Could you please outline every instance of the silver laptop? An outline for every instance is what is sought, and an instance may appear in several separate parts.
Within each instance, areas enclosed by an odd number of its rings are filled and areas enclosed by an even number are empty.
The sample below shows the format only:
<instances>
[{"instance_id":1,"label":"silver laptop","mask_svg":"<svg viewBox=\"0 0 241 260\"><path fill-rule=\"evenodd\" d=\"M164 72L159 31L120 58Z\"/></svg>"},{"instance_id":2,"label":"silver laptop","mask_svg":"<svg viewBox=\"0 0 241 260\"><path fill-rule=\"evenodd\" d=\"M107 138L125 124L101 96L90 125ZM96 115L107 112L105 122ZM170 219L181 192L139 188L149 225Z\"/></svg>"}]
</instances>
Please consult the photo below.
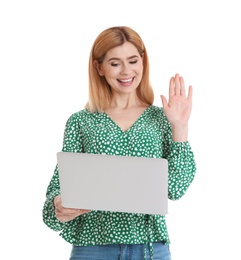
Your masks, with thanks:
<instances>
[{"instance_id":1,"label":"silver laptop","mask_svg":"<svg viewBox=\"0 0 241 260\"><path fill-rule=\"evenodd\" d=\"M166 215L168 212L168 163L167 159L124 156L105 155L81 153L63 152L58 152L57 155L62 203L64 207L97 210L136 213Z\"/></svg>"}]
</instances>

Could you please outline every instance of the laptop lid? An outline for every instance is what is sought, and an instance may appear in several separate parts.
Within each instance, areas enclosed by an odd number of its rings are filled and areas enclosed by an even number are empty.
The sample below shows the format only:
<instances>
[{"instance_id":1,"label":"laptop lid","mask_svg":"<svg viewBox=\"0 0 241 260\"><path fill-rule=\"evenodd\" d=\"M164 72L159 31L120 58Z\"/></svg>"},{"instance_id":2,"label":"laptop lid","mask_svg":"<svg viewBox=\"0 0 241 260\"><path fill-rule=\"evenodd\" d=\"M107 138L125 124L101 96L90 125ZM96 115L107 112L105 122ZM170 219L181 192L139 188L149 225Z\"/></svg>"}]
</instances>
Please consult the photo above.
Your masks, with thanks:
<instances>
[{"instance_id":1,"label":"laptop lid","mask_svg":"<svg viewBox=\"0 0 241 260\"><path fill-rule=\"evenodd\" d=\"M58 152L57 156L62 203L64 207L73 208L122 212L164 215L168 213L168 160L161 158L150 158L142 157L120 156L80 153L63 152Z\"/></svg>"}]
</instances>

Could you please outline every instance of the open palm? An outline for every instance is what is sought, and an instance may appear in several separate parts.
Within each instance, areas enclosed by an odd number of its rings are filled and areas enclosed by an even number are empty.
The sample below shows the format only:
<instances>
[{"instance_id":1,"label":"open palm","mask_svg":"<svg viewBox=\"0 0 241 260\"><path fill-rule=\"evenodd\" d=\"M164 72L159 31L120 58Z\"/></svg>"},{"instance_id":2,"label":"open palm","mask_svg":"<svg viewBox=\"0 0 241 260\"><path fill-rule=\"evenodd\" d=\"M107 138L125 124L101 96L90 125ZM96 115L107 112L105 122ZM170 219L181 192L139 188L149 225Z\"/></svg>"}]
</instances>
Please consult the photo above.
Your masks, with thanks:
<instances>
[{"instance_id":1,"label":"open palm","mask_svg":"<svg viewBox=\"0 0 241 260\"><path fill-rule=\"evenodd\" d=\"M171 77L169 87L169 100L167 101L166 97L162 95L161 96L163 107L164 112L168 120L172 126L186 126L190 117L192 106L192 86L189 86L188 90L188 94L186 97L186 92L184 83L184 79L176 73L175 77Z\"/></svg>"}]
</instances>

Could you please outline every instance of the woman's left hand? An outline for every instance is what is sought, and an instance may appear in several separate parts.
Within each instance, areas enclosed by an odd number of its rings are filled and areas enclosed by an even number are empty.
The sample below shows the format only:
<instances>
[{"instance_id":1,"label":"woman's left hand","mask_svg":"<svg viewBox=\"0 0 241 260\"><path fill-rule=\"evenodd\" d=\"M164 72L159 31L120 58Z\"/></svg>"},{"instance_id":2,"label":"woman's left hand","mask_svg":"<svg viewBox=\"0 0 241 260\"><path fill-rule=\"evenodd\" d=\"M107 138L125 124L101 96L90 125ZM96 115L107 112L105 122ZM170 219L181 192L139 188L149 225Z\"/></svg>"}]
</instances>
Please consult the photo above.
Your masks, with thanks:
<instances>
[{"instance_id":1,"label":"woman's left hand","mask_svg":"<svg viewBox=\"0 0 241 260\"><path fill-rule=\"evenodd\" d=\"M169 100L166 99L165 96L161 95L161 98L164 112L168 120L173 127L187 127L191 112L192 106L192 86L189 86L187 98L186 96L186 92L183 77L179 76L179 74L176 74L175 77L171 77L169 87Z\"/></svg>"}]
</instances>

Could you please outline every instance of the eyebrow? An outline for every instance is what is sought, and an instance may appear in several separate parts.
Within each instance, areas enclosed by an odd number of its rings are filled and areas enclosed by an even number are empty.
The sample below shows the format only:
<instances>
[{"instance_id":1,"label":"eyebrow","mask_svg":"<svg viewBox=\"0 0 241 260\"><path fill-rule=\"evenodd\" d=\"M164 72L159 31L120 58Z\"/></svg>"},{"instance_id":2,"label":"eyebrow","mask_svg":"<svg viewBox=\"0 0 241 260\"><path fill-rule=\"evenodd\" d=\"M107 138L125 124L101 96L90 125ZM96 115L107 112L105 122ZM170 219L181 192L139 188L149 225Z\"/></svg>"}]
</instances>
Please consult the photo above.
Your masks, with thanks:
<instances>
[{"instance_id":1,"label":"eyebrow","mask_svg":"<svg viewBox=\"0 0 241 260\"><path fill-rule=\"evenodd\" d=\"M112 57L114 58L110 58L108 61L108 62L114 60L122 60L120 58ZM140 58L136 55L134 55L127 58L127 59Z\"/></svg>"}]
</instances>

